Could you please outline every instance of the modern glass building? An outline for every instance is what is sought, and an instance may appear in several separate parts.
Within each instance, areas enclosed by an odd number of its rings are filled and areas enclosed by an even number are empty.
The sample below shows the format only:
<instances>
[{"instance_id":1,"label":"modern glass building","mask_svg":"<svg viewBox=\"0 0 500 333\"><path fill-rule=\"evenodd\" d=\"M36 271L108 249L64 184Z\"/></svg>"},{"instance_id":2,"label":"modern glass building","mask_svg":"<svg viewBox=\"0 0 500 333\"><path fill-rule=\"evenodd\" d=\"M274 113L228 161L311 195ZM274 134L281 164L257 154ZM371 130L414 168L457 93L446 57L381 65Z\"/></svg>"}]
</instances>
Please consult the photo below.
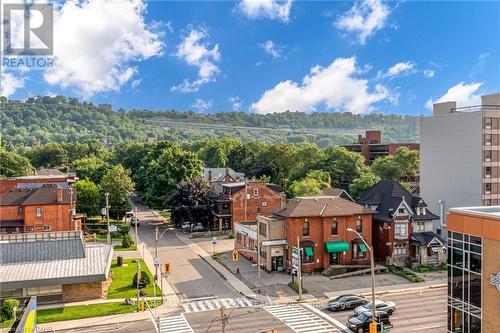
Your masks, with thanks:
<instances>
[{"instance_id":1,"label":"modern glass building","mask_svg":"<svg viewBox=\"0 0 500 333\"><path fill-rule=\"evenodd\" d=\"M493 207L479 207L451 208L447 218L448 238L448 314L447 333L481 333L500 332L500 206Z\"/></svg>"}]
</instances>

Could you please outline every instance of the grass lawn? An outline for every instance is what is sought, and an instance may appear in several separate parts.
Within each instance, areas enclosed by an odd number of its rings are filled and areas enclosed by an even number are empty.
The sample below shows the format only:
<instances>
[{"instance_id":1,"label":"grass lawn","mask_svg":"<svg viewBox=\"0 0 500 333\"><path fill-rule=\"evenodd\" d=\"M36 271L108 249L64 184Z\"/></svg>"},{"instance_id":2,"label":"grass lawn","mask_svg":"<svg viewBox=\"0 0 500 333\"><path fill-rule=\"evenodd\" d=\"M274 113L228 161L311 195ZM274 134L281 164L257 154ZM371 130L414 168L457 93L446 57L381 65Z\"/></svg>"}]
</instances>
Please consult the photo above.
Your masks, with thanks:
<instances>
[{"instance_id":1,"label":"grass lawn","mask_svg":"<svg viewBox=\"0 0 500 333\"><path fill-rule=\"evenodd\" d=\"M12 324L13 326L14 320L15 319L11 319L7 320L0 322L0 329L6 329L11 328Z\"/></svg>"},{"instance_id":2,"label":"grass lawn","mask_svg":"<svg viewBox=\"0 0 500 333\"><path fill-rule=\"evenodd\" d=\"M134 259L124 259L124 263L128 265L127 267L121 267L116 264L116 260L113 260L111 265L112 275L112 283L108 292L108 299L125 298L132 298L136 297L136 288L132 284L132 280L137 270L136 266L136 262L132 262ZM148 287L144 288L147 292L147 297L152 297L154 292L153 285L153 276L142 259L141 258L140 263L141 270L145 271L149 275L151 283ZM156 287L156 295L160 297L160 288Z\"/></svg>"},{"instance_id":3,"label":"grass lawn","mask_svg":"<svg viewBox=\"0 0 500 333\"><path fill-rule=\"evenodd\" d=\"M132 251L137 250L137 247L135 245L131 247L127 248L125 248L120 245L121 246L115 246L113 249L116 251Z\"/></svg>"},{"instance_id":4,"label":"grass lawn","mask_svg":"<svg viewBox=\"0 0 500 333\"><path fill-rule=\"evenodd\" d=\"M137 309L135 305L129 305L122 303L103 303L101 304L83 305L52 309L37 310L37 320L39 324L52 322L78 319L102 316L121 314L133 312Z\"/></svg>"}]
</instances>

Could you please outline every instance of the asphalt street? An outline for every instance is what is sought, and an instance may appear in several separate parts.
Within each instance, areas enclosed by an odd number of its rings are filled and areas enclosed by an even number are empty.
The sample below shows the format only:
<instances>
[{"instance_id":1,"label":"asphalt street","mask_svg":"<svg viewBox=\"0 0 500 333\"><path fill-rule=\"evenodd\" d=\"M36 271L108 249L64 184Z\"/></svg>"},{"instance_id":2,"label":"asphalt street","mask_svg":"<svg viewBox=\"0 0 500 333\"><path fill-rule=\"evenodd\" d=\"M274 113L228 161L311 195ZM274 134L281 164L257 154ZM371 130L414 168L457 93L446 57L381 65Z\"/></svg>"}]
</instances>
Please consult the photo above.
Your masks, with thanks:
<instances>
[{"instance_id":1,"label":"asphalt street","mask_svg":"<svg viewBox=\"0 0 500 333\"><path fill-rule=\"evenodd\" d=\"M132 322L111 324L107 325L101 325L82 328L74 328L66 330L59 330L56 332L65 333L102 333L106 332L123 333L133 333L138 332L149 333L153 333L157 332L156 328L151 320L141 320Z\"/></svg>"},{"instance_id":2,"label":"asphalt street","mask_svg":"<svg viewBox=\"0 0 500 333\"><path fill-rule=\"evenodd\" d=\"M162 225L158 234L165 232L158 243L158 256L162 265L166 263L170 263L171 271L167 279L177 293L180 299L191 299L208 297L235 298L242 296L228 284L219 274L180 239L176 235L172 230L166 230ZM138 211L137 215L142 224L138 228L138 233L140 241L144 243L154 257L155 251L155 227L149 224L158 222L157 217L148 209L142 206L138 206Z\"/></svg>"}]
</instances>

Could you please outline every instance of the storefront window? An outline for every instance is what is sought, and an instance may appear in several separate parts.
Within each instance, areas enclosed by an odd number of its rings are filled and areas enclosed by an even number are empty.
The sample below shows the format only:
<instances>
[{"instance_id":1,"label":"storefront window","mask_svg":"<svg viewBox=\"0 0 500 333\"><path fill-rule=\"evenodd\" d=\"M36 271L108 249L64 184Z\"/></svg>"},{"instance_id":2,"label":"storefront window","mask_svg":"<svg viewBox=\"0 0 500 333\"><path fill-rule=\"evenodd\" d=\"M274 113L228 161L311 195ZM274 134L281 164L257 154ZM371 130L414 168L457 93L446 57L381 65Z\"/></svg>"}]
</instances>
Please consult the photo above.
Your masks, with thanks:
<instances>
[{"instance_id":1,"label":"storefront window","mask_svg":"<svg viewBox=\"0 0 500 333\"><path fill-rule=\"evenodd\" d=\"M309 233L309 222L305 221L303 224L303 236L307 236L311 235Z\"/></svg>"},{"instance_id":2,"label":"storefront window","mask_svg":"<svg viewBox=\"0 0 500 333\"><path fill-rule=\"evenodd\" d=\"M338 226L337 221L333 221L331 227L331 235L338 235Z\"/></svg>"}]
</instances>

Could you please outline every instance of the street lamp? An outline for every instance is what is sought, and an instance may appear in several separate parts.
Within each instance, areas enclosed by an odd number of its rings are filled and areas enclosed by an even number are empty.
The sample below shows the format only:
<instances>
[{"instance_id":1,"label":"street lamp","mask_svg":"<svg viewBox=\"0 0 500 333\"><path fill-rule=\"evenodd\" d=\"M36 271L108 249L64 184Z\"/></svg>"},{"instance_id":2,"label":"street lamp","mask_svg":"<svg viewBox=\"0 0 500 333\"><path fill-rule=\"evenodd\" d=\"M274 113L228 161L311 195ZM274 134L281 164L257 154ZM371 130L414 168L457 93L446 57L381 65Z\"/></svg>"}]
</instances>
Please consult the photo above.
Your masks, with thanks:
<instances>
[{"instance_id":1,"label":"street lamp","mask_svg":"<svg viewBox=\"0 0 500 333\"><path fill-rule=\"evenodd\" d=\"M376 333L377 329L376 322L375 316L376 317L375 294L375 276L374 259L374 255L373 248L369 246L367 242L364 239L361 234L360 234L355 230L349 227L346 227L346 231L350 231L355 233L363 242L367 248L370 252L371 256L371 278L372 300L372 323L370 324L370 328L369 332L372 333Z\"/></svg>"}]
</instances>

